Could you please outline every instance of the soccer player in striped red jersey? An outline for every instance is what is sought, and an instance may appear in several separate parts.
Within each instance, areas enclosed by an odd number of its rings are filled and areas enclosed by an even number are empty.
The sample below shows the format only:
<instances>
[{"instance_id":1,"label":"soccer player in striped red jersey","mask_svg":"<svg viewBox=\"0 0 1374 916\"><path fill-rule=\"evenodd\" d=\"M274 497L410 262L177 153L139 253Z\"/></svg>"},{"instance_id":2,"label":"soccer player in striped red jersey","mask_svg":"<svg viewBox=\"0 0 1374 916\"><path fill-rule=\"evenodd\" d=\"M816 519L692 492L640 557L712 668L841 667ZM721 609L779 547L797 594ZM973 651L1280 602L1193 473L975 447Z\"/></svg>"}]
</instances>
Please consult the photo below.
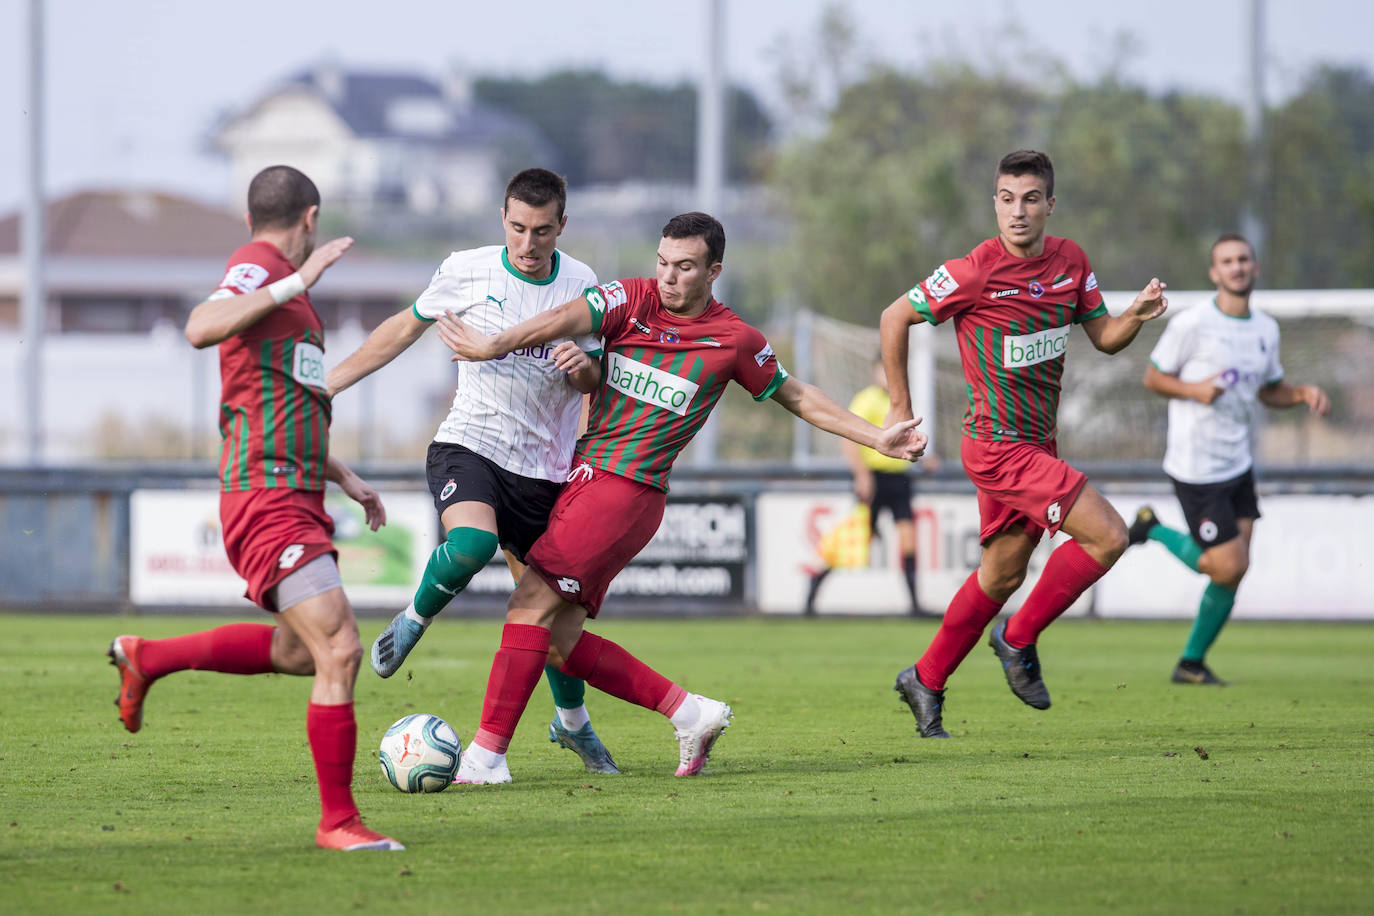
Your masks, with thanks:
<instances>
[{"instance_id":1,"label":"soccer player in striped red jersey","mask_svg":"<svg viewBox=\"0 0 1374 916\"><path fill-rule=\"evenodd\" d=\"M511 781L504 753L551 649L562 662L562 670L607 693L664 714L673 723L680 746L679 776L697 775L732 714L727 704L685 691L617 645L584 630L585 619L596 616L610 582L649 541L662 519L671 467L733 379L758 400L771 399L816 426L892 456L915 461L923 452L926 440L910 419L880 430L813 387L787 375L763 335L710 295L722 267L726 235L718 221L704 213L687 213L668 221L659 245L656 279L635 278L594 286L578 298L497 334L486 336L450 314L439 317L439 334L460 360L488 360L554 339L595 332L602 337L606 360L600 388L595 392L587 432L578 443L569 482L556 501L547 530L528 553L528 565L508 603L507 621L489 679L480 726L464 755L458 781L476 784Z\"/></svg>"},{"instance_id":2,"label":"soccer player in striped red jersey","mask_svg":"<svg viewBox=\"0 0 1374 916\"><path fill-rule=\"evenodd\" d=\"M169 639L153 640L126 635L115 638L108 653L121 675L120 717L130 733L141 729L143 703L150 684L169 673L193 669L237 674L284 673L314 677L306 723L323 810L315 837L318 847L346 850L400 850L401 844L364 826L350 790L357 734L352 694L362 651L354 615L342 588L332 540L333 522L324 510L324 481L331 480L364 507L366 522L374 531L386 521L379 494L328 452L330 402L325 386L322 325L306 291L353 243L346 236L315 248L320 197L312 180L292 167L278 165L261 171L249 185L247 222L253 239L234 253L218 289L192 310L184 333L197 349L218 344L222 380L220 485L222 534L229 561L248 584L247 597L276 616L276 625L238 623Z\"/></svg>"},{"instance_id":3,"label":"soccer player in striped red jersey","mask_svg":"<svg viewBox=\"0 0 1374 916\"><path fill-rule=\"evenodd\" d=\"M1006 623L993 628L989 641L1017 698L1038 709L1049 708L1050 699L1041 674L1036 645L1040 633L1118 560L1128 544L1125 522L1083 474L1056 456L1056 417L1066 343L1073 325L1080 325L1098 351L1116 354L1133 340L1143 323L1165 312L1164 284L1153 278L1122 315L1109 316L1085 252L1072 240L1047 236L1044 229L1055 204L1053 166L1045 153L1023 150L1005 155L996 169L994 203L999 233L962 258L948 261L885 309L879 325L892 402L888 422L912 415L907 365L908 331L914 323L953 320L969 395L960 455L966 472L977 488L982 552L979 566L952 599L933 642L916 663L898 674L896 689L911 706L921 737L949 737L942 724L945 683L1025 577L1032 551L1044 533L1063 530L1073 537L1054 551L1025 603Z\"/></svg>"}]
</instances>

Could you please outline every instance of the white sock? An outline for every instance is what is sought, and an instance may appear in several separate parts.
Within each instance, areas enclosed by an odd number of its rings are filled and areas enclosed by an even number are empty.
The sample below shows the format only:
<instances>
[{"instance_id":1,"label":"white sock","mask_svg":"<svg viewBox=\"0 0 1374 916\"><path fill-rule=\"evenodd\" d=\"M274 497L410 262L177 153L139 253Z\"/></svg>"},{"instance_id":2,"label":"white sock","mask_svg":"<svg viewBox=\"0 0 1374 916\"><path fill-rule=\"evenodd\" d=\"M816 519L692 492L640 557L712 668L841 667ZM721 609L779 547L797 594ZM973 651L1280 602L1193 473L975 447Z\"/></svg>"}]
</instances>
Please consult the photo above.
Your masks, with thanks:
<instances>
[{"instance_id":1,"label":"white sock","mask_svg":"<svg viewBox=\"0 0 1374 916\"><path fill-rule=\"evenodd\" d=\"M427 618L420 615L412 602L405 610L404 613L407 618L422 625L427 628L430 623L432 622L433 618Z\"/></svg>"},{"instance_id":2,"label":"white sock","mask_svg":"<svg viewBox=\"0 0 1374 916\"><path fill-rule=\"evenodd\" d=\"M486 748L475 742L469 744L464 754L472 759L472 761L486 769L494 769L499 766L505 761L506 755Z\"/></svg>"},{"instance_id":3,"label":"white sock","mask_svg":"<svg viewBox=\"0 0 1374 916\"><path fill-rule=\"evenodd\" d=\"M701 716L701 710L698 695L688 694L676 712L670 716L671 723L678 729L684 729L697 724Z\"/></svg>"},{"instance_id":4,"label":"white sock","mask_svg":"<svg viewBox=\"0 0 1374 916\"><path fill-rule=\"evenodd\" d=\"M589 722L589 715L584 704L572 709L555 707L556 713L562 727L567 730L576 732Z\"/></svg>"}]
</instances>

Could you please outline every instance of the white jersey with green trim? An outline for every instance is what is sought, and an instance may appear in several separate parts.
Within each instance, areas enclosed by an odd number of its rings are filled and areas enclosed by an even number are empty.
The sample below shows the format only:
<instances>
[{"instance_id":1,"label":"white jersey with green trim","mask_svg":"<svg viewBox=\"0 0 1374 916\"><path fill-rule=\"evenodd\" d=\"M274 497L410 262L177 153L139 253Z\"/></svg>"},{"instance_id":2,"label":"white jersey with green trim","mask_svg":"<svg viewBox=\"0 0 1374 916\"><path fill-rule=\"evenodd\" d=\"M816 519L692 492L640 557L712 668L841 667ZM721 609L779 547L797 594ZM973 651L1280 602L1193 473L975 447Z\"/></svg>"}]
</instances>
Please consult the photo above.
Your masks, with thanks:
<instances>
[{"instance_id":1,"label":"white jersey with green trim","mask_svg":"<svg viewBox=\"0 0 1374 916\"><path fill-rule=\"evenodd\" d=\"M456 363L457 385L451 408L435 436L435 441L461 445L519 476L562 482L567 479L583 397L554 365L552 355L560 340L546 344L516 351L496 361ZM532 280L512 266L502 245L454 252L439 267L425 292L414 302L413 313L423 321L433 321L446 311L455 314L478 333L493 334L581 296L585 289L596 284L595 274L585 263L555 251L552 272L545 280ZM599 358L602 351L598 338L587 336L576 341L583 350Z\"/></svg>"},{"instance_id":2,"label":"white jersey with green trim","mask_svg":"<svg viewBox=\"0 0 1374 916\"><path fill-rule=\"evenodd\" d=\"M1168 433L1163 469L1172 479L1191 484L1216 483L1234 479L1253 465L1253 438L1261 411L1257 395L1261 387L1278 382L1284 377L1279 357L1279 328L1273 317L1252 308L1248 317L1234 317L1221 311L1214 300L1172 316L1149 358L1156 369L1190 383L1215 377L1223 392L1209 405L1191 399L1171 398L1168 403Z\"/></svg>"}]
</instances>

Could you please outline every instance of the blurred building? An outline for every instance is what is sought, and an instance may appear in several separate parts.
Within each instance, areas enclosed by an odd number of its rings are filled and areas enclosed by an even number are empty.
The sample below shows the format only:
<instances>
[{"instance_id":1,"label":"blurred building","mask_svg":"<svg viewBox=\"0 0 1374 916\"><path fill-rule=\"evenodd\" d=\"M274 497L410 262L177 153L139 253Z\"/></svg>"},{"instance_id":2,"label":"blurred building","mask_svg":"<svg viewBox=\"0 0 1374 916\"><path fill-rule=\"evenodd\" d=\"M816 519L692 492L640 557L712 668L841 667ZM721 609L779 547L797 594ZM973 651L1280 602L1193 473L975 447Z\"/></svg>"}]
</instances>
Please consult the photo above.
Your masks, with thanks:
<instances>
[{"instance_id":1,"label":"blurred building","mask_svg":"<svg viewBox=\"0 0 1374 916\"><path fill-rule=\"evenodd\" d=\"M418 74L350 71L333 62L325 62L311 70L298 73L226 119L212 131L211 144L230 158L234 185L231 199L244 200L249 181L262 167L288 162L311 176L327 201L360 214L400 209L419 214L473 212L497 204L510 173L532 162L557 163L551 144L530 121L474 99L470 80L457 70L436 81Z\"/></svg>"}]
</instances>

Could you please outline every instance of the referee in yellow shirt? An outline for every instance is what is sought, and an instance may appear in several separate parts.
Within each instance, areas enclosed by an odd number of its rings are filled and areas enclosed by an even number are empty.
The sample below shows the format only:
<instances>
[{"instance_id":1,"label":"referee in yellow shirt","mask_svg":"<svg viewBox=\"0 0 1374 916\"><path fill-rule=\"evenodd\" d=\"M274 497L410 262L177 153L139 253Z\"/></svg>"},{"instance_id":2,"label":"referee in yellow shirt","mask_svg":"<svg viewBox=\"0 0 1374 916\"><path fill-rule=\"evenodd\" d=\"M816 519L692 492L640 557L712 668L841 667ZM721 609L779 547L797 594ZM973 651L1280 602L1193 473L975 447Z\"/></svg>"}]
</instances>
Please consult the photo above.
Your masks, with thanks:
<instances>
[{"instance_id":1,"label":"referee in yellow shirt","mask_svg":"<svg viewBox=\"0 0 1374 916\"><path fill-rule=\"evenodd\" d=\"M916 539L912 505L914 490L910 473L911 463L883 455L872 449L843 439L842 444L845 459L853 476L853 489L856 499L870 507L871 534L876 534L878 515L884 509L891 513L897 534L903 574L910 598L912 616L924 616L916 592ZM890 403L883 363L880 356L873 362L873 383L857 393L849 405L849 410L881 428L885 420ZM811 576L805 610L807 616L815 614L814 604L821 584L832 570L827 568Z\"/></svg>"}]
</instances>

